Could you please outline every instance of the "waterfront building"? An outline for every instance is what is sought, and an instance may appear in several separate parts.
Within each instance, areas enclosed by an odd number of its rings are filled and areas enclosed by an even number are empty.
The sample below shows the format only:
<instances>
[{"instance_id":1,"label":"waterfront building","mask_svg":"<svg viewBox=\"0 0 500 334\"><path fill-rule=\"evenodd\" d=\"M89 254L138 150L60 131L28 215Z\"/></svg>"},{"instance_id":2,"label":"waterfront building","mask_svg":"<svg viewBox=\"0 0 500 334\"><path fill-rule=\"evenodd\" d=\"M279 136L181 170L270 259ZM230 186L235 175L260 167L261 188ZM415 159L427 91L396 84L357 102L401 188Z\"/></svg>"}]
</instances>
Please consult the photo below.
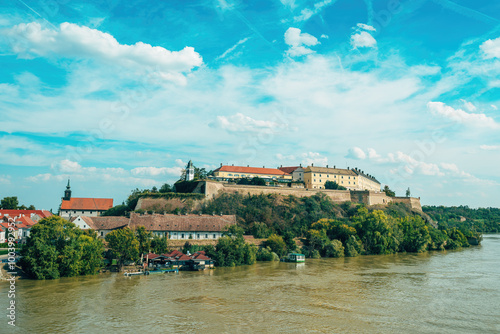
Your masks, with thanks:
<instances>
[{"instance_id":1,"label":"waterfront building","mask_svg":"<svg viewBox=\"0 0 500 334\"><path fill-rule=\"evenodd\" d=\"M176 240L186 240L190 239L203 240L214 240L219 239L227 228L232 225L236 224L236 215L203 215L191 214L187 215L167 214L143 214L131 212L129 217L113 216L97 217L79 216L71 218L72 222L81 229L92 229L97 231L99 236L104 238L106 234L116 229L127 227L134 229L140 226L158 236Z\"/></svg>"},{"instance_id":2,"label":"waterfront building","mask_svg":"<svg viewBox=\"0 0 500 334\"><path fill-rule=\"evenodd\" d=\"M325 167L318 167L311 165L304 169L304 182L306 188L315 189L325 189L325 183L328 181L333 181L349 190L361 190L380 191L381 183L372 176L366 174L360 170L347 168L347 169L336 168L336 165L332 168L327 166Z\"/></svg>"}]
</instances>

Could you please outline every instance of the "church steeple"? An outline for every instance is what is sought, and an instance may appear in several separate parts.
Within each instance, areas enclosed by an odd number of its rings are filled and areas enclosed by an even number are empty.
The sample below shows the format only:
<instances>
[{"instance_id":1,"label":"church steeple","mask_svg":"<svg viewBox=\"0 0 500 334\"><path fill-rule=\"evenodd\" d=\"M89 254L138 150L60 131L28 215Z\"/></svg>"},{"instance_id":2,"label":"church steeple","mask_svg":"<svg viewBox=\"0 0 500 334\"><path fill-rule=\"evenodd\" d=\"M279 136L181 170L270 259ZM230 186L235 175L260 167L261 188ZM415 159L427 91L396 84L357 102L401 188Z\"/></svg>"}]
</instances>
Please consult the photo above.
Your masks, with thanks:
<instances>
[{"instance_id":1,"label":"church steeple","mask_svg":"<svg viewBox=\"0 0 500 334\"><path fill-rule=\"evenodd\" d=\"M66 191L65 189L63 200L65 200L69 201L71 198L71 196L70 181L68 178L68 184L67 182Z\"/></svg>"}]
</instances>

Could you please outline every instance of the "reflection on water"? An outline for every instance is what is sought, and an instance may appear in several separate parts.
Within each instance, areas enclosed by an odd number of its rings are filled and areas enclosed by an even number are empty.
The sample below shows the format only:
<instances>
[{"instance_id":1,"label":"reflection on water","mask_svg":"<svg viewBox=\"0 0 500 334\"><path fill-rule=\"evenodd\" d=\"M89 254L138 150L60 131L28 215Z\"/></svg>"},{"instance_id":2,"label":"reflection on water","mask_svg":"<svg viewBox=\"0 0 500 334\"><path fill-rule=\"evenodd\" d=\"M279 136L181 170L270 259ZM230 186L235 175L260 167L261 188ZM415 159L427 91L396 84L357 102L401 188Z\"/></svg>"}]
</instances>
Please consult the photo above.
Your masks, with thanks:
<instances>
[{"instance_id":1,"label":"reflection on water","mask_svg":"<svg viewBox=\"0 0 500 334\"><path fill-rule=\"evenodd\" d=\"M222 333L260 333L271 332L302 333L306 332L321 333L345 332L354 333L484 333L500 332L500 260L500 235L484 236L483 246L450 252L434 252L422 254L403 254L334 259L307 260L305 264L274 262L234 268L219 268L213 271L130 277L112 273L88 277L69 278L52 281L34 281L26 280L17 282L17 333L113 333L119 331L131 332ZM7 284L0 284L2 308L7 308ZM0 332L5 332L6 322L0 326Z\"/></svg>"}]
</instances>

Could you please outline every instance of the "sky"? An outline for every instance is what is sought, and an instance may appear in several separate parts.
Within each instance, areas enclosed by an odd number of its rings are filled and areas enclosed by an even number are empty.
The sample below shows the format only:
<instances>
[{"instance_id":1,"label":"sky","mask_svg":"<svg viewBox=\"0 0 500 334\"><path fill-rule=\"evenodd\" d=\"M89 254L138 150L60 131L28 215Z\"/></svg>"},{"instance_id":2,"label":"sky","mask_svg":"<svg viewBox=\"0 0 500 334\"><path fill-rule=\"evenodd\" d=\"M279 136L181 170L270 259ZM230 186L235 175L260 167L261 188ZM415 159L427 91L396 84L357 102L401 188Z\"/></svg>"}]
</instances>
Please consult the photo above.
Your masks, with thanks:
<instances>
[{"instance_id":1,"label":"sky","mask_svg":"<svg viewBox=\"0 0 500 334\"><path fill-rule=\"evenodd\" d=\"M360 168L403 196L407 188L426 205L467 205L473 207L500 207L500 171L500 2L477 0L387 0L332 0L312 1L290 0L247 1L220 0L192 1L143 1L13 0L0 2L0 197L17 196L21 204L57 211L69 177L74 197L114 198L115 206L125 200L133 188L145 189L176 181L189 159L197 166L212 170L223 164L275 167L306 165Z\"/></svg>"}]
</instances>

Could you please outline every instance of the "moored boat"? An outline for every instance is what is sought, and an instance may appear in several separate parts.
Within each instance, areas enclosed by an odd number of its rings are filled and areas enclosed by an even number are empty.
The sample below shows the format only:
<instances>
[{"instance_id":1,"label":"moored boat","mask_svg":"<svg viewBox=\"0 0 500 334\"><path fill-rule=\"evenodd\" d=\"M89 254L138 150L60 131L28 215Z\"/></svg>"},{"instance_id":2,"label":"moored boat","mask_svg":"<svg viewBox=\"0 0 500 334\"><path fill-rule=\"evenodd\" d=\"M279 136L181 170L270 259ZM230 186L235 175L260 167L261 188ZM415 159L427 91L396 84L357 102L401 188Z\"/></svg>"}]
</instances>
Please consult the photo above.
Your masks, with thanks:
<instances>
[{"instance_id":1,"label":"moored boat","mask_svg":"<svg viewBox=\"0 0 500 334\"><path fill-rule=\"evenodd\" d=\"M289 253L287 256L280 261L287 262L301 263L305 262L305 256L304 254L296 253Z\"/></svg>"}]
</instances>

